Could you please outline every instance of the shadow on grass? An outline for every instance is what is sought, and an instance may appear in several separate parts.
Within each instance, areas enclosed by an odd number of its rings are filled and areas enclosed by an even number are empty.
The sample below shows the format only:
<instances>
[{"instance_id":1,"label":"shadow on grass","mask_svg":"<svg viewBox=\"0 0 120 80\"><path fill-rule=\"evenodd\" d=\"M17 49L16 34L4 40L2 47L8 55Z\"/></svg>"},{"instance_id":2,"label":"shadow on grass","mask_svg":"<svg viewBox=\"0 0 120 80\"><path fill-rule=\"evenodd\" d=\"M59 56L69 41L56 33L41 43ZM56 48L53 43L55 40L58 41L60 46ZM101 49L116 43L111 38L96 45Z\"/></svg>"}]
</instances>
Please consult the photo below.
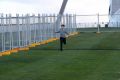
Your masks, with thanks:
<instances>
[{"instance_id":1,"label":"shadow on grass","mask_svg":"<svg viewBox=\"0 0 120 80\"><path fill-rule=\"evenodd\" d=\"M66 49L66 48L62 50L120 50L120 49L111 49L105 48L107 49L103 48L105 49L97 49L85 48L75 48L77 49L72 48L68 48ZM61 50L57 48L50 48L52 49L46 48L35 48L37 49L34 48L30 50Z\"/></svg>"}]
</instances>

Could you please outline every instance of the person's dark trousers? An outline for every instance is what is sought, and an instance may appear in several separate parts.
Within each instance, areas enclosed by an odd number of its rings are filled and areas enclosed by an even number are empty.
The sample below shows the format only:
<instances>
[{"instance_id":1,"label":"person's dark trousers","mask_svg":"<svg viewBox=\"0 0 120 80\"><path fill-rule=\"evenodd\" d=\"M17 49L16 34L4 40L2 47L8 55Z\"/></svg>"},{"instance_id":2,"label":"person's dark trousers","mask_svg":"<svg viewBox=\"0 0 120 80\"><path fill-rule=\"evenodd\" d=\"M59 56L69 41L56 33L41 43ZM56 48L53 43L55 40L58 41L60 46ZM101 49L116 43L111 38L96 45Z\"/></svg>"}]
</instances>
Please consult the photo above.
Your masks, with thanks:
<instances>
[{"instance_id":1,"label":"person's dark trousers","mask_svg":"<svg viewBox=\"0 0 120 80\"><path fill-rule=\"evenodd\" d=\"M66 44L66 38L62 37L60 37L60 49L62 52L63 48L63 44Z\"/></svg>"}]
</instances>

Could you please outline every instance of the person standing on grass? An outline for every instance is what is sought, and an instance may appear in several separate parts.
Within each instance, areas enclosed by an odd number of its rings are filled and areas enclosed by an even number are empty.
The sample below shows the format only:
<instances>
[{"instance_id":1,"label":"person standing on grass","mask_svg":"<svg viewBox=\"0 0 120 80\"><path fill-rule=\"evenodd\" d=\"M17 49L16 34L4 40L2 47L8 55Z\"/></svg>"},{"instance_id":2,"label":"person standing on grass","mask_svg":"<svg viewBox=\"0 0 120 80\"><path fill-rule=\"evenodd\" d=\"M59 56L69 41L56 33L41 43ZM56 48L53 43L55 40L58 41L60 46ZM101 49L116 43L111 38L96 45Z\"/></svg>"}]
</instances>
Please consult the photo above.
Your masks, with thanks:
<instances>
[{"instance_id":1,"label":"person standing on grass","mask_svg":"<svg viewBox=\"0 0 120 80\"><path fill-rule=\"evenodd\" d=\"M68 36L68 32L65 30L65 26L66 25L62 24L60 30L54 33L60 33L60 49L62 52L63 48L63 44L66 44L66 33Z\"/></svg>"}]
</instances>

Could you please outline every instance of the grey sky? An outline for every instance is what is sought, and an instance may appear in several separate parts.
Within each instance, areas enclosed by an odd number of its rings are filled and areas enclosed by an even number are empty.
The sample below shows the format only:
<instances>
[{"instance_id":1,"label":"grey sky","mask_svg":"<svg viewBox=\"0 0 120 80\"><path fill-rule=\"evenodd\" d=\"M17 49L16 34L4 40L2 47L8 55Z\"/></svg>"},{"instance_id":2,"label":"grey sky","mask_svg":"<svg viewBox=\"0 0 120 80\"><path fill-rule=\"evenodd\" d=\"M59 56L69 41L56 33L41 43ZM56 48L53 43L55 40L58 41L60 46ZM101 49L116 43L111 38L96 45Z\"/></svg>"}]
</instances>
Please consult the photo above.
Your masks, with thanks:
<instances>
[{"instance_id":1,"label":"grey sky","mask_svg":"<svg viewBox=\"0 0 120 80\"><path fill-rule=\"evenodd\" d=\"M35 14L40 13L58 13L62 2L62 0L0 0L0 11L1 11L0 13L13 13L11 14L20 13L37 13ZM66 8L65 13L69 13L84 14L98 14L96 13L104 14L108 14L109 2L109 0L68 0L68 3Z\"/></svg>"}]
</instances>

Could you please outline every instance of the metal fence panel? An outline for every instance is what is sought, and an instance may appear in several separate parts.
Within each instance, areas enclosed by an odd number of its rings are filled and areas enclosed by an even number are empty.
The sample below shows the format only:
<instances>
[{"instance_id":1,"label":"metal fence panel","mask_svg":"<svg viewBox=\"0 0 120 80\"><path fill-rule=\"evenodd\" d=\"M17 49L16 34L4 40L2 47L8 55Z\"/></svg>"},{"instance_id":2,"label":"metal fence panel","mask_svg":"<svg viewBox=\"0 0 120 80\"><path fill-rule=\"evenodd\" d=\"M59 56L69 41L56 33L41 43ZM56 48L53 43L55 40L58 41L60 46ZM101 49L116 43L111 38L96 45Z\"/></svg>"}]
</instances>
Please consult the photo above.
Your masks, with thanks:
<instances>
[{"instance_id":1,"label":"metal fence panel","mask_svg":"<svg viewBox=\"0 0 120 80\"><path fill-rule=\"evenodd\" d=\"M49 15L45 14L39 15L41 14L35 15L36 14L30 15L31 14L22 15L16 14L16 16L14 17L10 14L5 14L7 15L1 14L0 15L0 52L7 51L5 50L10 50L15 48L19 48L29 46L31 44L44 41L45 40L47 40L51 38L58 38L59 36L59 34L55 34L55 31L60 28L60 25L57 24L56 21L58 17L58 15L52 14ZM68 31L70 33L76 32L76 20L75 15L67 14L65 15L63 15L62 18L61 24L65 24Z\"/></svg>"}]
</instances>

